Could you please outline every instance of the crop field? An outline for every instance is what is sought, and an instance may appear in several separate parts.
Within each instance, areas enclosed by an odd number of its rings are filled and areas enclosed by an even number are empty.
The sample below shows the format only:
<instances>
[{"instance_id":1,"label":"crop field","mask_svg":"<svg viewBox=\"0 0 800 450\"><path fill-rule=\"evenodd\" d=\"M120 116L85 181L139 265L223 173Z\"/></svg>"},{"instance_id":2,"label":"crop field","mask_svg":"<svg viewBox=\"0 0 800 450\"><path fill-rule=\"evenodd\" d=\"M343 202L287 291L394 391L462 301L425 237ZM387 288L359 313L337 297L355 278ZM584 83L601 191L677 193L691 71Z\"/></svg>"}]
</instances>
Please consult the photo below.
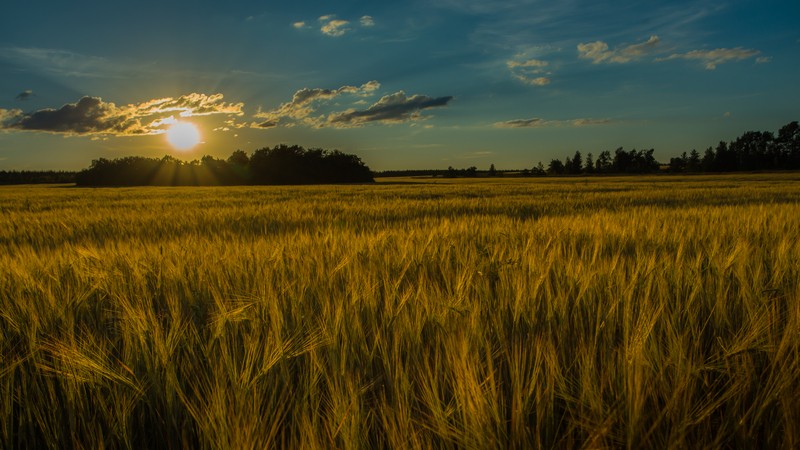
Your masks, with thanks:
<instances>
[{"instance_id":1,"label":"crop field","mask_svg":"<svg viewBox=\"0 0 800 450\"><path fill-rule=\"evenodd\" d=\"M0 448L198 448L221 449L300 448L796 448L800 447L800 174L756 174L731 176L436 180L401 179L368 185L284 187L136 188L85 189L63 186L0 187Z\"/></svg>"}]
</instances>

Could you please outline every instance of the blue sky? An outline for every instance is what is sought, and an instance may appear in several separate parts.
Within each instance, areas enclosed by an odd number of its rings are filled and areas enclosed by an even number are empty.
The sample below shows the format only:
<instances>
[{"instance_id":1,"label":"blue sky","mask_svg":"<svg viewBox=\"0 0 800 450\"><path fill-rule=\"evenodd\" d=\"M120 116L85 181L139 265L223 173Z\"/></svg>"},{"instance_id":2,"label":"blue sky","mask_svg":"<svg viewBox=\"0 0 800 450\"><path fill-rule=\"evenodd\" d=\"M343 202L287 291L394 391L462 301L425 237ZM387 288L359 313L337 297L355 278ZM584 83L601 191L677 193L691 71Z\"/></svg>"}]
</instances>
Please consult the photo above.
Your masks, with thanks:
<instances>
[{"instance_id":1,"label":"blue sky","mask_svg":"<svg viewBox=\"0 0 800 450\"><path fill-rule=\"evenodd\" d=\"M250 151L284 142L356 153L374 170L393 169L467 167L525 168L579 151L595 153L616 148L654 148L660 161L695 148L700 150L753 129L773 131L800 117L800 26L800 3L793 1L510 1L444 0L389 2L346 1L246 2L175 1L171 2L43 1L5 4L0 19L0 169L80 169L99 157L112 158L133 155L195 159L207 154L226 158L235 148ZM203 141L187 151L171 147L164 133L177 121L195 123Z\"/></svg>"}]
</instances>

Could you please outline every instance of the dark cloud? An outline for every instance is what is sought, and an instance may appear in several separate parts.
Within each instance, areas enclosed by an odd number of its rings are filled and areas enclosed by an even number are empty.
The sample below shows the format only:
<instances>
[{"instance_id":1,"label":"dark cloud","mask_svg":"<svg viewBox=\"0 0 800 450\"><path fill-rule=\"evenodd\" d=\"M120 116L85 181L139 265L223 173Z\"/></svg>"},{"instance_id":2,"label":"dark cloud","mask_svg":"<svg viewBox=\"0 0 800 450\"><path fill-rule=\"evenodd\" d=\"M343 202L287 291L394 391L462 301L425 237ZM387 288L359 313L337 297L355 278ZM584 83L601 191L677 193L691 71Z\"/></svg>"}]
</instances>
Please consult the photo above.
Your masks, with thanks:
<instances>
[{"instance_id":1,"label":"dark cloud","mask_svg":"<svg viewBox=\"0 0 800 450\"><path fill-rule=\"evenodd\" d=\"M587 118L582 118L567 120L546 120L539 118L531 118L529 119L516 119L502 122L498 122L493 125L496 128L530 128L559 127L566 126L577 127L601 125L609 125L615 123L613 120L605 118L601 119Z\"/></svg>"},{"instance_id":2,"label":"dark cloud","mask_svg":"<svg viewBox=\"0 0 800 450\"><path fill-rule=\"evenodd\" d=\"M454 97L449 96L434 98L422 95L414 95L409 97L401 91L394 94L385 96L365 110L348 110L343 112L331 114L328 119L328 123L334 126L357 126L369 122L398 123L418 119L422 111L430 108L446 106Z\"/></svg>"},{"instance_id":3,"label":"dark cloud","mask_svg":"<svg viewBox=\"0 0 800 450\"><path fill-rule=\"evenodd\" d=\"M17 95L15 98L18 101L23 101L27 100L33 96L34 96L34 94L32 90L25 90Z\"/></svg>"},{"instance_id":4,"label":"dark cloud","mask_svg":"<svg viewBox=\"0 0 800 450\"><path fill-rule=\"evenodd\" d=\"M29 113L23 113L18 110L0 110L0 128L10 130L39 131L72 135L148 135L164 133L164 126L175 122L174 113L182 117L202 116L214 114L224 114L230 116L242 116L243 103L224 103L222 94L209 95L194 93L174 98L170 97L151 100L142 103L122 106L107 102L98 97L85 96L75 103L69 103L57 109L48 108Z\"/></svg>"},{"instance_id":5,"label":"dark cloud","mask_svg":"<svg viewBox=\"0 0 800 450\"><path fill-rule=\"evenodd\" d=\"M258 128L274 128L278 126L279 124L279 120L273 120L271 119L264 122L256 124L257 129Z\"/></svg>"},{"instance_id":6,"label":"dark cloud","mask_svg":"<svg viewBox=\"0 0 800 450\"><path fill-rule=\"evenodd\" d=\"M307 125L317 125L317 120L309 116L316 111L315 103L330 101L341 95L355 95L363 97L369 96L380 87L380 82L372 80L358 87L354 86L343 86L337 89L311 88L304 88L295 92L291 102L284 103L274 110L255 114L255 119L266 119L261 123L255 124L259 128L272 128L282 124L290 126L297 122L305 123Z\"/></svg>"},{"instance_id":7,"label":"dark cloud","mask_svg":"<svg viewBox=\"0 0 800 450\"><path fill-rule=\"evenodd\" d=\"M539 118L532 118L528 119L516 119L503 122L499 122L494 124L495 127L500 128L524 128L539 127L546 123L545 121Z\"/></svg>"},{"instance_id":8,"label":"dark cloud","mask_svg":"<svg viewBox=\"0 0 800 450\"><path fill-rule=\"evenodd\" d=\"M99 97L82 97L77 103L67 104L58 109L44 109L28 114L19 115L17 120L5 126L12 129L43 131L70 134L141 134L145 133L138 120L128 116L121 111L112 103L105 103Z\"/></svg>"}]
</instances>

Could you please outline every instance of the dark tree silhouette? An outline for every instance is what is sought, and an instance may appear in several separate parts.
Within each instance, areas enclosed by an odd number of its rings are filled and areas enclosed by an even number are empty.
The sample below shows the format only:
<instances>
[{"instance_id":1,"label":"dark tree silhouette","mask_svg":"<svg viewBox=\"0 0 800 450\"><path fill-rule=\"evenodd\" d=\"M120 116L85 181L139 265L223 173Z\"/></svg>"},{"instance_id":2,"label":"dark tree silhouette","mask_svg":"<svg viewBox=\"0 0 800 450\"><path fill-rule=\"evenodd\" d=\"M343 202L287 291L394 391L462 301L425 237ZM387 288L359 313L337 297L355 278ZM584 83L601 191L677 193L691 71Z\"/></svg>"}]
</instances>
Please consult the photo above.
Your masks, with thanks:
<instances>
[{"instance_id":1,"label":"dark tree silhouette","mask_svg":"<svg viewBox=\"0 0 800 450\"><path fill-rule=\"evenodd\" d=\"M159 159L140 157L128 157L111 160L101 158L93 161L90 167L76 174L76 183L80 186L121 186L154 185L189 186L204 185L271 184L304 184L374 182L370 169L357 156L345 154L341 152L318 149L307 150L298 146L279 146L257 150L249 157L239 149L226 160L220 160L205 155L200 161L184 162L169 156Z\"/></svg>"},{"instance_id":2,"label":"dark tree silhouette","mask_svg":"<svg viewBox=\"0 0 800 450\"><path fill-rule=\"evenodd\" d=\"M686 170L690 172L699 172L702 168L700 155L695 148L690 153L689 157L686 164Z\"/></svg>"},{"instance_id":3,"label":"dark tree silhouette","mask_svg":"<svg viewBox=\"0 0 800 450\"><path fill-rule=\"evenodd\" d=\"M540 161L539 161L536 166L531 171L531 175L534 176L545 176L547 173L542 162Z\"/></svg>"},{"instance_id":4,"label":"dark tree silhouette","mask_svg":"<svg viewBox=\"0 0 800 450\"><path fill-rule=\"evenodd\" d=\"M590 152L588 154L585 162L584 171L588 174L594 173L595 169L595 167L593 158L593 154Z\"/></svg>"},{"instance_id":5,"label":"dark tree silhouette","mask_svg":"<svg viewBox=\"0 0 800 450\"><path fill-rule=\"evenodd\" d=\"M773 170L793 170L800 169L800 125L795 121L784 126L778 131L777 136L771 132L762 132L752 131L746 132L731 142L720 141L715 149L711 147L707 148L702 157L696 150L692 150L688 156L684 153L679 157L670 159L670 170L674 172L723 172Z\"/></svg>"},{"instance_id":6,"label":"dark tree silhouette","mask_svg":"<svg viewBox=\"0 0 800 450\"><path fill-rule=\"evenodd\" d=\"M572 174L580 174L583 169L583 161L582 156L580 151L576 151L574 155L571 159L567 158L565 165L565 169L567 173Z\"/></svg>"},{"instance_id":7,"label":"dark tree silhouette","mask_svg":"<svg viewBox=\"0 0 800 450\"><path fill-rule=\"evenodd\" d=\"M565 164L561 161L557 159L552 159L549 164L547 171L550 174L557 175L565 173Z\"/></svg>"},{"instance_id":8,"label":"dark tree silhouette","mask_svg":"<svg viewBox=\"0 0 800 450\"><path fill-rule=\"evenodd\" d=\"M610 152L606 150L607 151L602 151L599 155L595 164L595 168L596 172L601 173L609 173L612 168L612 160L610 154Z\"/></svg>"},{"instance_id":9,"label":"dark tree silhouette","mask_svg":"<svg viewBox=\"0 0 800 450\"><path fill-rule=\"evenodd\" d=\"M2 170L0 173L0 185L27 184L58 184L75 183L76 172L64 171L8 171Z\"/></svg>"}]
</instances>

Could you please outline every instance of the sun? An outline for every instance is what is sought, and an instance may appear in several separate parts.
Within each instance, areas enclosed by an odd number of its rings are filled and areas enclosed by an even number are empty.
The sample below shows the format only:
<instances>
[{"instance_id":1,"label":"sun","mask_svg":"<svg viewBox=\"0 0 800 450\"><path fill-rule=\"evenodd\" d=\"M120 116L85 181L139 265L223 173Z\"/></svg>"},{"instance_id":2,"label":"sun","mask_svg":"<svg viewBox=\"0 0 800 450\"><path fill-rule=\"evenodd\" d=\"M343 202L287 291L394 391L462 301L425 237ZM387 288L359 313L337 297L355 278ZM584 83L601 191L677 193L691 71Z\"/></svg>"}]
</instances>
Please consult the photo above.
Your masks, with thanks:
<instances>
[{"instance_id":1,"label":"sun","mask_svg":"<svg viewBox=\"0 0 800 450\"><path fill-rule=\"evenodd\" d=\"M198 144L201 138L199 130L194 124L187 122L177 122L170 127L166 132L167 141L177 150L187 150L192 148Z\"/></svg>"}]
</instances>

